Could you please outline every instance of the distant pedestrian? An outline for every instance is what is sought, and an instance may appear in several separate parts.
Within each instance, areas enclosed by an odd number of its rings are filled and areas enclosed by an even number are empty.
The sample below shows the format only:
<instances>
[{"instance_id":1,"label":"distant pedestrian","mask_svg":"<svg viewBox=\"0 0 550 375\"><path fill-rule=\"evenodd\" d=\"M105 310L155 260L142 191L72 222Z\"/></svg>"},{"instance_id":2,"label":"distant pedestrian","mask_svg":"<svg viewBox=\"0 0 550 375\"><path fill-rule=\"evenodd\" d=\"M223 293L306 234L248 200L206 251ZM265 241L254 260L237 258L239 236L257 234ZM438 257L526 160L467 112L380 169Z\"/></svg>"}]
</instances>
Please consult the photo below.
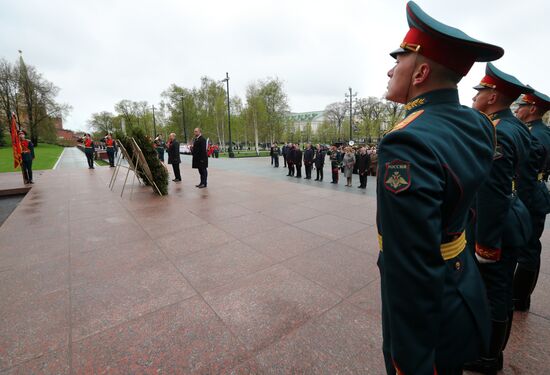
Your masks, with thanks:
<instances>
[{"instance_id":1,"label":"distant pedestrian","mask_svg":"<svg viewBox=\"0 0 550 375\"><path fill-rule=\"evenodd\" d=\"M322 181L323 179L323 171L325 158L325 154L326 154L323 148L318 144L316 146L316 151L314 160L315 164L316 172L316 177L315 181Z\"/></svg>"},{"instance_id":2,"label":"distant pedestrian","mask_svg":"<svg viewBox=\"0 0 550 375\"><path fill-rule=\"evenodd\" d=\"M21 146L21 151L22 167L24 179L24 184L33 184L32 166L32 162L35 157L34 151L34 147L33 143L29 140L25 139L27 133L23 130L19 131L19 135Z\"/></svg>"},{"instance_id":3,"label":"distant pedestrian","mask_svg":"<svg viewBox=\"0 0 550 375\"><path fill-rule=\"evenodd\" d=\"M275 168L278 168L279 166L279 159L280 149L277 144L278 143L274 143L271 148L272 166L273 164Z\"/></svg>"},{"instance_id":4,"label":"distant pedestrian","mask_svg":"<svg viewBox=\"0 0 550 375\"><path fill-rule=\"evenodd\" d=\"M311 173L313 165L314 155L314 151L311 144L307 144L306 149L303 156L305 171L306 175L305 179L311 179Z\"/></svg>"},{"instance_id":5,"label":"distant pedestrian","mask_svg":"<svg viewBox=\"0 0 550 375\"><path fill-rule=\"evenodd\" d=\"M163 139L161 134L157 134L157 136L154 141L154 145L155 149L157 152L159 158L162 162L166 161L164 159L165 147L166 145Z\"/></svg>"},{"instance_id":6,"label":"distant pedestrian","mask_svg":"<svg viewBox=\"0 0 550 375\"><path fill-rule=\"evenodd\" d=\"M88 132L85 136L84 143L85 153L87 160L89 168L90 169L94 169L94 153L95 149L94 148L94 144L90 134Z\"/></svg>"},{"instance_id":7,"label":"distant pedestrian","mask_svg":"<svg viewBox=\"0 0 550 375\"><path fill-rule=\"evenodd\" d=\"M288 145L286 144L284 144L281 151L284 163L284 168L288 167L287 166L287 157L289 149Z\"/></svg>"},{"instance_id":8,"label":"distant pedestrian","mask_svg":"<svg viewBox=\"0 0 550 375\"><path fill-rule=\"evenodd\" d=\"M207 145L206 139L202 135L201 128L195 128L194 131L195 138L192 150L193 159L192 160L192 168L198 169L200 176L200 183L195 187L202 188L207 188L207 177L208 173L207 170L208 166Z\"/></svg>"},{"instance_id":9,"label":"distant pedestrian","mask_svg":"<svg viewBox=\"0 0 550 375\"><path fill-rule=\"evenodd\" d=\"M177 182L181 181L180 165L181 161L179 150L179 143L176 139L176 133L170 133L168 142L166 145L168 156L168 164L171 164L172 166L175 178L171 181Z\"/></svg>"},{"instance_id":10,"label":"distant pedestrian","mask_svg":"<svg viewBox=\"0 0 550 375\"><path fill-rule=\"evenodd\" d=\"M286 160L288 168L288 172L287 176L294 176L295 172L294 165L295 149L293 144L289 143L287 147L287 151Z\"/></svg>"},{"instance_id":11,"label":"distant pedestrian","mask_svg":"<svg viewBox=\"0 0 550 375\"><path fill-rule=\"evenodd\" d=\"M344 174L347 180L347 184L344 186L349 187L353 186L352 185L352 182L353 170L356 160L354 151L352 147L346 147L345 149L345 153L343 158Z\"/></svg>"},{"instance_id":12,"label":"distant pedestrian","mask_svg":"<svg viewBox=\"0 0 550 375\"><path fill-rule=\"evenodd\" d=\"M331 164L332 179L331 183L336 184L338 184L339 175L340 161L340 153L336 147L337 146L333 145L329 153Z\"/></svg>"},{"instance_id":13,"label":"distant pedestrian","mask_svg":"<svg viewBox=\"0 0 550 375\"><path fill-rule=\"evenodd\" d=\"M357 188L366 189L367 183L367 179L368 171L371 162L370 157L367 151L366 147L361 147L356 161L357 169L359 176L360 180L360 184Z\"/></svg>"},{"instance_id":14,"label":"distant pedestrian","mask_svg":"<svg viewBox=\"0 0 550 375\"><path fill-rule=\"evenodd\" d=\"M302 156L303 154L298 144L295 146L294 155L294 162L296 170L296 174L295 176L296 178L300 178L302 177L301 173L302 161Z\"/></svg>"}]
</instances>

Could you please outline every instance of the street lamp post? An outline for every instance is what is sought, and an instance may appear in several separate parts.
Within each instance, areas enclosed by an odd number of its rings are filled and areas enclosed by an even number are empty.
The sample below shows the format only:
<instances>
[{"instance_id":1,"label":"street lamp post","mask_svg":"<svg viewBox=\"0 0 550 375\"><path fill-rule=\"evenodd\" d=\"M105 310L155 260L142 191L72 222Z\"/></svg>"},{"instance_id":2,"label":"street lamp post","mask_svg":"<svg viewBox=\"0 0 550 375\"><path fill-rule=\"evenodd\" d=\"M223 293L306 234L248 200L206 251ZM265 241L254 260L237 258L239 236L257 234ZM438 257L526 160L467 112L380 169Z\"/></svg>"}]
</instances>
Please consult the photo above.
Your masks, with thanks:
<instances>
[{"instance_id":1,"label":"street lamp post","mask_svg":"<svg viewBox=\"0 0 550 375\"><path fill-rule=\"evenodd\" d=\"M229 146L228 153L230 158L234 158L234 155L232 147L232 135L231 131L230 112L230 105L229 84L229 76L227 72L226 73L226 78L222 80L222 82L226 82L227 86L227 101L228 117L229 137Z\"/></svg>"},{"instance_id":2,"label":"street lamp post","mask_svg":"<svg viewBox=\"0 0 550 375\"><path fill-rule=\"evenodd\" d=\"M352 106L353 102L353 98L357 96L357 92L354 94L352 94L352 89L353 88L349 87L349 94L345 94L345 98L349 98L349 104L350 106L349 110L350 114L350 134L349 139L350 141L353 140L353 124L352 120L353 116L353 110Z\"/></svg>"},{"instance_id":3,"label":"street lamp post","mask_svg":"<svg viewBox=\"0 0 550 375\"><path fill-rule=\"evenodd\" d=\"M188 141L186 129L185 118L184 99L184 96L182 94L181 99L182 118L182 124L184 136L184 139L187 144Z\"/></svg>"}]
</instances>

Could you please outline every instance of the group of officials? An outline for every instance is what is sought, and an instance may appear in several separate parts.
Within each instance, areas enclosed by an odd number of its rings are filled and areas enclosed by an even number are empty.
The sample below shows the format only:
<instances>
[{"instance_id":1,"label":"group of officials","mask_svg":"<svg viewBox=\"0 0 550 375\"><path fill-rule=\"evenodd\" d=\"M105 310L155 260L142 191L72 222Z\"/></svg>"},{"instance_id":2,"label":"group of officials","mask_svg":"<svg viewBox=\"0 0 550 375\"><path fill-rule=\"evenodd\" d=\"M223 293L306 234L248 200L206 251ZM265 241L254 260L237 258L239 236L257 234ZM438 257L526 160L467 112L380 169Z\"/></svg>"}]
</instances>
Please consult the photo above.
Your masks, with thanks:
<instances>
[{"instance_id":1,"label":"group of officials","mask_svg":"<svg viewBox=\"0 0 550 375\"><path fill-rule=\"evenodd\" d=\"M208 164L207 143L200 128L195 128L194 131L195 138L191 147L192 157L192 169L198 169L200 177L200 183L194 186L200 189L207 188ZM180 151L180 143L177 141L175 133L170 133L167 143L162 140L162 135L158 134L153 143L153 145L156 150L160 160L164 163L164 152L167 151L168 155L168 164L172 165L175 178L171 181L177 182L181 182L181 175L180 166L181 162Z\"/></svg>"},{"instance_id":2,"label":"group of officials","mask_svg":"<svg viewBox=\"0 0 550 375\"><path fill-rule=\"evenodd\" d=\"M323 181L325 158L329 156L332 175L332 179L331 183L338 184L340 172L342 172L347 180L346 187L352 187L352 177L353 173L358 173L360 180L360 185L356 187L362 189L366 189L367 183L367 177L369 173L371 164L371 158L365 146L356 148L348 147L343 148L333 145L328 149L322 145L318 144L314 148L308 143L303 151L298 144L289 143L284 145L281 149L275 142L270 148L271 163L275 168L279 168L279 155L283 155L284 167L288 167L288 172L287 176L292 177L301 178L302 164L306 173L305 179L312 179L312 169L315 168L316 172L316 176L315 181Z\"/></svg>"},{"instance_id":3,"label":"group of officials","mask_svg":"<svg viewBox=\"0 0 550 375\"><path fill-rule=\"evenodd\" d=\"M503 368L503 353L511 331L514 310L528 311L540 268L541 236L546 215L550 210L549 193L545 183L550 145L550 131L541 119L550 106L550 98L489 63L503 56L503 48L473 39L458 29L445 25L426 14L418 5L411 1L406 7L409 30L399 48L390 54L397 62L389 72L387 99L405 105L406 118L387 133L378 145L377 224L380 249L378 264L381 275L383 350L387 374L461 374L465 369L493 375ZM460 105L456 85L476 62L487 62L486 73L477 86L472 108ZM515 117L509 107L519 98Z\"/></svg>"}]
</instances>

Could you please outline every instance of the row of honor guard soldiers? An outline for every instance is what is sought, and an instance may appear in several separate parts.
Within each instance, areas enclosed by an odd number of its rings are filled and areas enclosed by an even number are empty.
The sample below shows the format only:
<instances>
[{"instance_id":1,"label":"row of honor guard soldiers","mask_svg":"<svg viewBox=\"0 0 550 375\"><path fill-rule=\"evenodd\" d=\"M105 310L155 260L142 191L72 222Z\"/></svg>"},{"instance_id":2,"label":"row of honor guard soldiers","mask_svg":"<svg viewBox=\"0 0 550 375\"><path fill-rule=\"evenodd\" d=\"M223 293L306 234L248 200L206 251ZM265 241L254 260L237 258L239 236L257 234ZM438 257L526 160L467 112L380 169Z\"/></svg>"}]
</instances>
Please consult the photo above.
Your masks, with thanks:
<instances>
[{"instance_id":1,"label":"row of honor guard soldiers","mask_svg":"<svg viewBox=\"0 0 550 375\"><path fill-rule=\"evenodd\" d=\"M550 133L540 119L550 107L550 98L521 83L518 79L497 69L491 62L502 57L505 51L500 47L474 39L458 29L444 24L429 16L411 0L406 7L409 30L399 48L390 54L397 62L390 72L386 99L405 104L406 118L390 130L380 142L378 150L377 196L377 225L380 249L378 261L381 277L383 351L387 374L462 374L465 368L493 375L503 367L503 352L510 332L514 307L527 310L540 265L540 241L545 215L549 212L548 191L543 181L550 144ZM475 62L487 62L486 73L479 84L472 108L459 104L457 84L469 71ZM521 102L514 116L509 107L522 93Z\"/></svg>"}]
</instances>

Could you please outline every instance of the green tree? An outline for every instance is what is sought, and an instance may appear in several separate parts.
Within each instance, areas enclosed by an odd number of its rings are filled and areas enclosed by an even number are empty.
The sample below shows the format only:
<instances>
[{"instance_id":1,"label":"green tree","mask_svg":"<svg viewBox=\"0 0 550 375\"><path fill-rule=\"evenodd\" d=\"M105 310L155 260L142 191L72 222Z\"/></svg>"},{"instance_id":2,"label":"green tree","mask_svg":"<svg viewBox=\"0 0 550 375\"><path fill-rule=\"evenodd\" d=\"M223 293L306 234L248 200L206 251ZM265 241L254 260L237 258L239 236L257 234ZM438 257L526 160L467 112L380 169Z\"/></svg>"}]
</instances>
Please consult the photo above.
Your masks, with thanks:
<instances>
[{"instance_id":1,"label":"green tree","mask_svg":"<svg viewBox=\"0 0 550 375\"><path fill-rule=\"evenodd\" d=\"M26 124L30 133L30 139L36 146L38 143L39 133L44 134L55 132L55 129L47 126L53 118L62 117L70 111L71 107L66 104L58 104L55 99L59 92L59 88L51 82L47 80L32 66L27 66L21 56L19 62L19 85L23 107L20 111L26 120ZM55 135L49 134L50 138Z\"/></svg>"},{"instance_id":2,"label":"green tree","mask_svg":"<svg viewBox=\"0 0 550 375\"><path fill-rule=\"evenodd\" d=\"M109 132L113 132L120 129L120 122L115 126L115 116L111 112L105 111L97 113L93 113L88 121L88 125L93 131L102 133L104 135Z\"/></svg>"}]
</instances>

